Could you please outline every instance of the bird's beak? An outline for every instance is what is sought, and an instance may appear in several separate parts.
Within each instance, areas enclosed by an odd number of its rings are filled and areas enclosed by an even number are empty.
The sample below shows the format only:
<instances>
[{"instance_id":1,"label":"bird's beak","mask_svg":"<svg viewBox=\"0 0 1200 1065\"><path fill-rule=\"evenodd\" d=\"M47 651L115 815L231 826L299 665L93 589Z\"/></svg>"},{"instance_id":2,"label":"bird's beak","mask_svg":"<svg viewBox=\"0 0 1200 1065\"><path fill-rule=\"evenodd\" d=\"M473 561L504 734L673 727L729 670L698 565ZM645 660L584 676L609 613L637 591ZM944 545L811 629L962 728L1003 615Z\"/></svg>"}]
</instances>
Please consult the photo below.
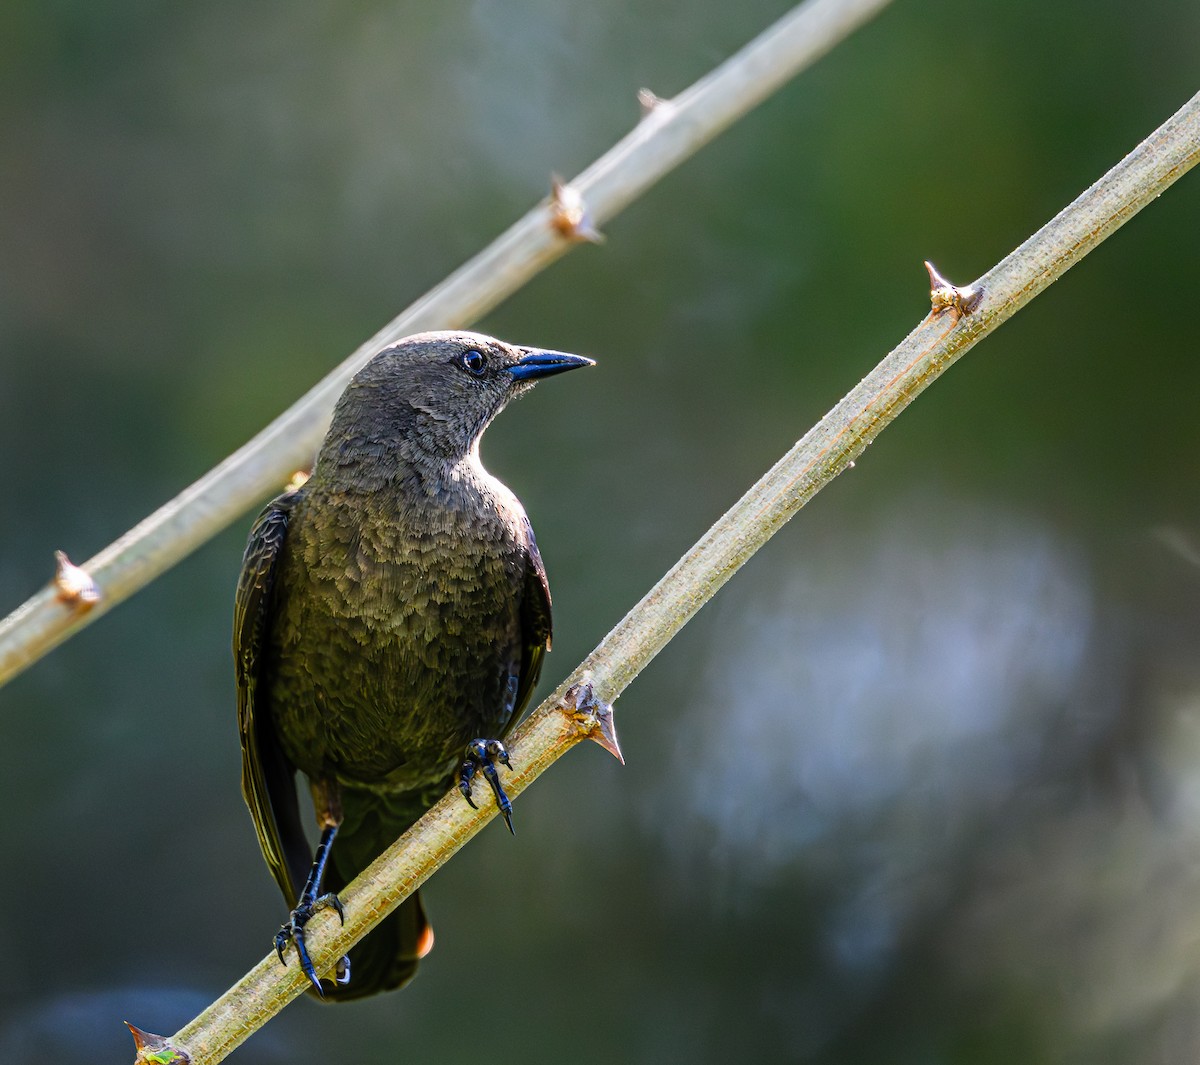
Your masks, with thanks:
<instances>
[{"instance_id":1,"label":"bird's beak","mask_svg":"<svg viewBox=\"0 0 1200 1065\"><path fill-rule=\"evenodd\" d=\"M594 360L584 357L563 352L542 350L533 350L509 368L509 372L517 382L531 382L537 379L581 367L595 365Z\"/></svg>"}]
</instances>

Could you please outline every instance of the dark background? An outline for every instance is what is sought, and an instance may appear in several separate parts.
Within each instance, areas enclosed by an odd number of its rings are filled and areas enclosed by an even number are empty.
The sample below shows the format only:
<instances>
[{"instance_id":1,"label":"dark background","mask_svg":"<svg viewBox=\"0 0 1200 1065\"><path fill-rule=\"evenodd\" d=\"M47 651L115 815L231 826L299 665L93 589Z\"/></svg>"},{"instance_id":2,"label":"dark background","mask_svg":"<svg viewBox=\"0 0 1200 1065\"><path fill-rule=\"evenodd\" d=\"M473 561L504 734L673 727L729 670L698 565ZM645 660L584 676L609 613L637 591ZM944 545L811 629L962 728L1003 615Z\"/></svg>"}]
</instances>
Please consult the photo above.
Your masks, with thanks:
<instances>
[{"instance_id":1,"label":"dark background","mask_svg":"<svg viewBox=\"0 0 1200 1065\"><path fill-rule=\"evenodd\" d=\"M439 944L408 991L342 1008L296 1003L234 1060L363 1063L447 1060L618 1062L1193 1062L1200 1051L1200 367L1196 339L1200 179L1190 175L962 362L766 548L639 679L618 704L626 769L590 745L571 753L518 802L516 840L494 823L428 886ZM55 547L86 559L245 441L373 331L544 195L551 171L576 173L637 121L636 89L673 96L787 10L783 1L253 4L7 0L0 21L0 608L15 607L49 578ZM899 2L607 225L608 243L575 251L479 324L506 339L589 353L599 368L545 385L490 430L484 456L531 512L554 587L557 620L548 691L730 503L926 313L925 256L965 283L1021 242L1197 90L1200 8L1192 2ZM263 956L284 913L240 798L229 617L248 517L0 692L5 964L0 969L0 1060L128 1061L123 1020L169 1034Z\"/></svg>"}]
</instances>

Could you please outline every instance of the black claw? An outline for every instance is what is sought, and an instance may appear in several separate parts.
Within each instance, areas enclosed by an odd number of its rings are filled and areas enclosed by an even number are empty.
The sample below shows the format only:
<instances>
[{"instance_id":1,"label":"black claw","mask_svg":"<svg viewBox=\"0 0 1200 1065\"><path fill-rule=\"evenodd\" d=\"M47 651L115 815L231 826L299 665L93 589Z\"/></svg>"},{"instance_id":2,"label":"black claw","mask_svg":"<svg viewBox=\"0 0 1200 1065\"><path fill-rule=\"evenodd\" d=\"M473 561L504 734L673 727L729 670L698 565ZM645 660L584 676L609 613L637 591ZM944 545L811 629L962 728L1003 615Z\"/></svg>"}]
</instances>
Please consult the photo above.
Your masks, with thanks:
<instances>
[{"instance_id":1,"label":"black claw","mask_svg":"<svg viewBox=\"0 0 1200 1065\"><path fill-rule=\"evenodd\" d=\"M499 740L476 739L469 744L459 774L459 788L471 807L478 809L471 796L471 783L476 771L481 771L487 780L495 797L497 805L504 817L510 832L515 836L512 820L512 805L502 787L496 767L496 763L502 764L511 771L512 767L507 750Z\"/></svg>"},{"instance_id":2,"label":"black claw","mask_svg":"<svg viewBox=\"0 0 1200 1065\"><path fill-rule=\"evenodd\" d=\"M299 929L291 937L295 943L303 972L319 996L323 998L324 993L307 950L304 933Z\"/></svg>"},{"instance_id":3,"label":"black claw","mask_svg":"<svg viewBox=\"0 0 1200 1065\"><path fill-rule=\"evenodd\" d=\"M275 937L275 948L281 962L286 966L285 947L290 942L295 945L302 970L317 993L323 998L324 993L307 949L304 929L314 914L323 909L333 909L344 925L344 908L336 893L326 893L310 903L302 900L290 914L288 922L283 925ZM344 965L339 962L337 982L343 983L349 980L348 959L343 958Z\"/></svg>"},{"instance_id":4,"label":"black claw","mask_svg":"<svg viewBox=\"0 0 1200 1065\"><path fill-rule=\"evenodd\" d=\"M340 922L344 927L344 908L339 897L334 893L330 892L322 896L315 901L312 908L314 912L323 908L331 908L337 913Z\"/></svg>"},{"instance_id":5,"label":"black claw","mask_svg":"<svg viewBox=\"0 0 1200 1065\"><path fill-rule=\"evenodd\" d=\"M512 825L511 814L511 802L503 790L498 773L493 763L489 761L483 764L482 769L484 775L492 789L498 807L504 816L511 832L515 835ZM500 760L504 756L499 756L496 760Z\"/></svg>"},{"instance_id":6,"label":"black claw","mask_svg":"<svg viewBox=\"0 0 1200 1065\"><path fill-rule=\"evenodd\" d=\"M474 776L478 763L474 756L474 744L468 750L468 756L460 766L459 779L459 789L472 809L478 809L472 798L471 789L471 782Z\"/></svg>"}]
</instances>

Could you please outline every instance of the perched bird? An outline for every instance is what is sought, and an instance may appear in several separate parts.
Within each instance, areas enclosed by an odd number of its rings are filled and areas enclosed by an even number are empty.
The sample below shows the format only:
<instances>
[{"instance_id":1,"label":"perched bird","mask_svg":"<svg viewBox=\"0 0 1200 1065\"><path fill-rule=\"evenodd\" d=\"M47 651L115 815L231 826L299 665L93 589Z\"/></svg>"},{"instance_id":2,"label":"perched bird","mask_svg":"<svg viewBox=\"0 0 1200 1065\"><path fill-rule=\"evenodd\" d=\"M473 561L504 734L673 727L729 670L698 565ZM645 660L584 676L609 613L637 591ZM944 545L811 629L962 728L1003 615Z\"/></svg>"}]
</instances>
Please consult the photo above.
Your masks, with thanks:
<instances>
[{"instance_id":1,"label":"perched bird","mask_svg":"<svg viewBox=\"0 0 1200 1065\"><path fill-rule=\"evenodd\" d=\"M493 417L540 378L594 363L578 355L519 347L465 331L414 335L378 353L351 381L336 407L310 479L269 503L252 527L236 593L234 636L244 792L266 862L293 910L274 941L282 962L290 942L317 994L345 1000L404 985L432 945L432 931L415 893L342 960L335 982L323 989L305 947L305 924L322 907L343 911L337 893L458 780L468 803L473 774L484 774L511 829L511 805L501 786L495 763L509 765L502 740L529 700L551 637L551 605L546 575L528 518L514 493L482 467L479 440ZM314 857L304 834L295 783L297 769L307 776L321 833Z\"/></svg>"}]
</instances>

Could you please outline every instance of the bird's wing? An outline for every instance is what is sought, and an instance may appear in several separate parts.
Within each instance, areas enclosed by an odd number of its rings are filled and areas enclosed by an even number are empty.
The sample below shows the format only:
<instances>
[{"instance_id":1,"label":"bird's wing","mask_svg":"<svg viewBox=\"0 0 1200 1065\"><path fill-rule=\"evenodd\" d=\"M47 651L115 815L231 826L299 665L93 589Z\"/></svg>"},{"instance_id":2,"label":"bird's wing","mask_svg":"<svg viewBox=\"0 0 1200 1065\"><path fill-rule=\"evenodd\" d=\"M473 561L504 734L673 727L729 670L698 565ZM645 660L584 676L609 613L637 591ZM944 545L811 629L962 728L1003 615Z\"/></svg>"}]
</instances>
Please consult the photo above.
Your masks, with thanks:
<instances>
[{"instance_id":1,"label":"bird's wing","mask_svg":"<svg viewBox=\"0 0 1200 1065\"><path fill-rule=\"evenodd\" d=\"M512 724L520 718L538 681L545 653L551 645L552 629L551 600L545 569L531 526L526 518L524 523L527 540L525 585L521 608L523 647L522 660Z\"/></svg>"},{"instance_id":2,"label":"bird's wing","mask_svg":"<svg viewBox=\"0 0 1200 1065\"><path fill-rule=\"evenodd\" d=\"M312 858L301 825L294 779L295 771L280 748L259 683L271 620L275 576L291 513L302 492L294 491L277 497L260 513L250 532L235 597L233 645L238 693L238 721L242 751L242 792L254 822L263 856L289 904L294 906Z\"/></svg>"}]
</instances>

